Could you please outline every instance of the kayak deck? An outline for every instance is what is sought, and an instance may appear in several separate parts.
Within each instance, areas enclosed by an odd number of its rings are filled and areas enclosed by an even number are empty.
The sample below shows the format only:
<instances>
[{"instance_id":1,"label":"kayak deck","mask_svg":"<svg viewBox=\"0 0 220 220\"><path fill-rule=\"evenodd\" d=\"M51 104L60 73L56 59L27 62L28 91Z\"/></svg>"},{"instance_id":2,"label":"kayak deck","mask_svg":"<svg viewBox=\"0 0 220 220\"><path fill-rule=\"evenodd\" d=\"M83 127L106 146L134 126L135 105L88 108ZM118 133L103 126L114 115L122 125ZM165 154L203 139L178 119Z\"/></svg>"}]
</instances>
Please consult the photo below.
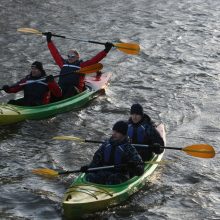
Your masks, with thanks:
<instances>
[{"instance_id":1,"label":"kayak deck","mask_svg":"<svg viewBox=\"0 0 220 220\"><path fill-rule=\"evenodd\" d=\"M64 195L63 204L63 208L65 217L69 219L77 218L85 214L94 213L92 212L100 211L109 207L114 206L126 200L133 194L145 185L145 183L148 178L154 171L158 165L156 162L160 162L162 158L164 153L159 155L155 155L151 160L155 164L146 163L145 167L145 171L143 175L139 177L135 176L127 181L121 184L113 185L105 185L92 183L85 181L85 174L81 174L71 185ZM158 128L164 133L161 133L165 141L165 135L164 126L161 124Z\"/></svg>"},{"instance_id":2,"label":"kayak deck","mask_svg":"<svg viewBox=\"0 0 220 220\"><path fill-rule=\"evenodd\" d=\"M99 78L95 77L87 77L85 81L86 90L81 93L69 98L56 102L45 105L35 106L32 107L28 106L20 106L8 104L4 104L0 105L0 125L3 125L15 123L26 120L38 120L52 117L53 116L65 112L80 108L89 102L93 99L100 95L107 86L111 76L110 72L105 74L101 74L103 75Z\"/></svg>"}]
</instances>

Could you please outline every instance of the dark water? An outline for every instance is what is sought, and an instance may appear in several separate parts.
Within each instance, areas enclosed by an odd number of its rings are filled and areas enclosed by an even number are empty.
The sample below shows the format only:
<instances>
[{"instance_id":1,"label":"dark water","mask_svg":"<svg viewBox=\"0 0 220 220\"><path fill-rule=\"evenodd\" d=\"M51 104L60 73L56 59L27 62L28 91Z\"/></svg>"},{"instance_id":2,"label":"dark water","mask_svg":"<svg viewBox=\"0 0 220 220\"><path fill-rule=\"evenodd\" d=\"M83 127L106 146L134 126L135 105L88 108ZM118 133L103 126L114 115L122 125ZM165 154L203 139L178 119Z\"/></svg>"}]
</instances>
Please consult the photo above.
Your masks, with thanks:
<instances>
[{"instance_id":1,"label":"dark water","mask_svg":"<svg viewBox=\"0 0 220 220\"><path fill-rule=\"evenodd\" d=\"M219 184L220 176L219 153L220 129L219 125L220 115L219 72L220 44L220 0L214 0L152 0L126 1L118 0L104 1L98 0L88 1L84 0L66 1L1 0L0 5L0 45L1 81L0 86L13 83L28 73L30 65L35 60L42 61L48 73L57 73L58 69L55 65L47 49L44 37L33 35L27 35L16 32L17 28L29 27L44 31L48 31L82 39L117 42L122 41L133 41L141 44L141 52L139 56L127 55L117 50L112 50L103 62L105 71L113 72L111 83L105 95L97 99L88 106L76 112L70 112L44 121L30 121L7 127L0 128L0 182L1 186L0 205L0 219L37 219L62 219L61 201L64 192L75 176L71 175L53 180L44 179L31 174L32 169L42 167L57 169L75 169L89 162L97 146L68 142L52 141L51 137L62 134L101 140L110 134L113 123L119 119L128 119L129 109L134 102L140 102L155 121L165 122L167 133L167 146L182 147L198 143L207 143L215 147L217 154L214 159L204 159L188 156L184 152L166 151L165 158L171 162L158 168L144 189L123 205L93 216L96 219L170 219L220 219L220 189ZM69 48L75 48L79 51L85 60L104 48L102 46L68 40L53 39L64 56ZM1 103L15 96L3 94Z\"/></svg>"}]
</instances>

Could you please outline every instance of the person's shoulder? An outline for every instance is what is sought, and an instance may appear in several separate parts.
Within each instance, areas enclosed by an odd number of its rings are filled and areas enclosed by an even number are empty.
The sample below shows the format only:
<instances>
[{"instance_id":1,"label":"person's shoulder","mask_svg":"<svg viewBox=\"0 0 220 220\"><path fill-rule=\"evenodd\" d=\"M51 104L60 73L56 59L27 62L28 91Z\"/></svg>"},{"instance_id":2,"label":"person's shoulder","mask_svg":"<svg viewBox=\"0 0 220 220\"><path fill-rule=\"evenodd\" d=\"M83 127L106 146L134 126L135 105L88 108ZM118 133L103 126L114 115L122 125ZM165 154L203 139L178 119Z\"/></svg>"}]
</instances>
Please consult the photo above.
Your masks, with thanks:
<instances>
[{"instance_id":1,"label":"person's shoulder","mask_svg":"<svg viewBox=\"0 0 220 220\"><path fill-rule=\"evenodd\" d=\"M31 78L31 74L32 73L26 75L26 76L21 79L22 80L30 80Z\"/></svg>"},{"instance_id":2,"label":"person's shoulder","mask_svg":"<svg viewBox=\"0 0 220 220\"><path fill-rule=\"evenodd\" d=\"M154 121L153 121L149 115L145 114L144 113L143 120L143 124L146 124L144 125L155 127L156 125Z\"/></svg>"},{"instance_id":3,"label":"person's shoulder","mask_svg":"<svg viewBox=\"0 0 220 220\"><path fill-rule=\"evenodd\" d=\"M102 142L104 143L101 143L100 148L104 148L110 144L110 140L108 139L107 139Z\"/></svg>"},{"instance_id":4,"label":"person's shoulder","mask_svg":"<svg viewBox=\"0 0 220 220\"><path fill-rule=\"evenodd\" d=\"M152 122L152 120L150 116L146 114L144 114L143 117L144 122L147 123L145 122L150 123Z\"/></svg>"}]
</instances>

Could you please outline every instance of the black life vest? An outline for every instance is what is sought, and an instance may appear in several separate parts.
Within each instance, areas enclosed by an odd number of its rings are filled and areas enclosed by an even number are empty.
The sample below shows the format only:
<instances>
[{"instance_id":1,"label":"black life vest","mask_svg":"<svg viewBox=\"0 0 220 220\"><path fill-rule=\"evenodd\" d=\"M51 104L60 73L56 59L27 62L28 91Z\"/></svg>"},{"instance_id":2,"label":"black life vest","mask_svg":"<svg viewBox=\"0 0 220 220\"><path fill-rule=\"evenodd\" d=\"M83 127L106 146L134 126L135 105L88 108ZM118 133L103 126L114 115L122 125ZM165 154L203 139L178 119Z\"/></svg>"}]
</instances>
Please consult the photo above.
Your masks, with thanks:
<instances>
[{"instance_id":1,"label":"black life vest","mask_svg":"<svg viewBox=\"0 0 220 220\"><path fill-rule=\"evenodd\" d=\"M122 162L122 160L125 150L127 144L123 144L116 146L112 146L110 143L106 145L104 149L104 160L105 164L121 164Z\"/></svg>"},{"instance_id":2,"label":"black life vest","mask_svg":"<svg viewBox=\"0 0 220 220\"><path fill-rule=\"evenodd\" d=\"M69 87L78 86L78 85L80 81L80 75L82 75L77 73L75 74L68 74L80 69L80 63L83 61L77 61L72 64L71 62L71 64L67 61L65 59L63 67L61 68L60 75L58 83L59 84L61 88L65 88Z\"/></svg>"},{"instance_id":3,"label":"black life vest","mask_svg":"<svg viewBox=\"0 0 220 220\"><path fill-rule=\"evenodd\" d=\"M152 121L148 115L144 114L143 118L138 124L134 124L131 119L129 120L128 131L127 133L133 144L150 144L150 141L151 137L149 137L151 128L153 126L153 122Z\"/></svg>"},{"instance_id":4,"label":"black life vest","mask_svg":"<svg viewBox=\"0 0 220 220\"><path fill-rule=\"evenodd\" d=\"M24 99L25 105L30 106L42 105L43 103L43 99L45 94L49 91L47 82L42 81L40 81L38 82L24 85L23 92L24 90ZM42 76L37 78L30 75L29 74L26 78L28 83L28 81L36 80L40 79Z\"/></svg>"}]
</instances>

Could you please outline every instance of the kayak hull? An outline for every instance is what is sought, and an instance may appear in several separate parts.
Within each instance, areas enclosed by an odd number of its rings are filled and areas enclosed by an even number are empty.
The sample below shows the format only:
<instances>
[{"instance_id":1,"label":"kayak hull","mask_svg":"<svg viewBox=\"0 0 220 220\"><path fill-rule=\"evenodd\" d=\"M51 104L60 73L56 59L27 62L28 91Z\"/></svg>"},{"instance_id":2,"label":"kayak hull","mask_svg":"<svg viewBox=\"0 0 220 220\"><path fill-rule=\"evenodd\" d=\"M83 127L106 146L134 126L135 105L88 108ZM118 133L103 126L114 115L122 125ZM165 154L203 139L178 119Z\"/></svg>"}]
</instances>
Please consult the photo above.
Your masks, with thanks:
<instances>
[{"instance_id":1,"label":"kayak hull","mask_svg":"<svg viewBox=\"0 0 220 220\"><path fill-rule=\"evenodd\" d=\"M49 118L62 113L77 109L82 107L103 93L109 82L111 75L110 73L102 74L101 78L94 77L96 76L91 77L87 77L85 82L86 86L86 90L81 93L67 99L52 103L45 105L29 107L30 106L20 106L8 104L0 104L0 125L6 125L15 123L20 122L26 120L39 120Z\"/></svg>"},{"instance_id":2,"label":"kayak hull","mask_svg":"<svg viewBox=\"0 0 220 220\"><path fill-rule=\"evenodd\" d=\"M90 183L85 180L85 174L81 174L71 185L66 192L63 199L63 204L62 204L64 212L64 216L68 219L76 219L83 216L83 215L88 214L107 209L109 207L117 205L126 200L133 194L142 188L145 184L150 175L152 174L158 165L156 162L160 162L162 158L164 153L159 155L155 155L151 160L155 164L149 164L151 163L145 165L145 170L144 174L140 177L136 176L125 182L121 184L115 185L105 185ZM164 127L161 123L158 128L163 136L165 141L165 134Z\"/></svg>"}]
</instances>

